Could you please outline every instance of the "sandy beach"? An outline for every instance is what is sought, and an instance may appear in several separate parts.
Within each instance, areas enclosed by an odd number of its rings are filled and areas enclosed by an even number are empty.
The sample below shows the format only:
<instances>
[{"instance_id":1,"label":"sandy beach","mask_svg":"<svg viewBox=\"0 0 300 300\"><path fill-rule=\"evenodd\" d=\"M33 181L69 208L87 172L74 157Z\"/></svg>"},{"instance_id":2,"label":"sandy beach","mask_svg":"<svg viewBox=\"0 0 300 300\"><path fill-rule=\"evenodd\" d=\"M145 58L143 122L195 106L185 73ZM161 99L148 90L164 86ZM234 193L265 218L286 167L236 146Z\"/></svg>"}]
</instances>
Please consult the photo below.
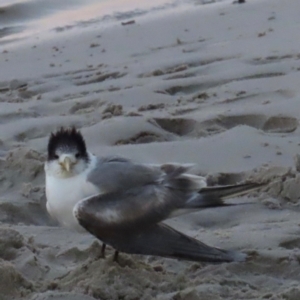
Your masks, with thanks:
<instances>
[{"instance_id":1,"label":"sandy beach","mask_svg":"<svg viewBox=\"0 0 300 300\"><path fill-rule=\"evenodd\" d=\"M33 30L27 35L22 32L2 31L0 41L0 292L0 300L22 299L35 300L138 300L271 299L300 300L299 272L300 252L300 131L299 126L300 98L300 2L296 0L249 0L243 4L234 4L226 0L204 5L198 1L184 5L162 5L148 13L116 14L106 22L104 16L64 24L52 22L52 28L44 31ZM212 246L250 253L251 260L241 263L205 264L160 258L121 254L119 264L112 261L113 249L108 248L107 259L98 259L101 244L88 234L79 234L60 227L49 216L45 207L44 171L43 167L49 134L61 126L74 126L81 129L90 150L97 155L117 154L142 162L159 163L168 162L195 163L194 173L207 176L209 184L232 184L246 180L271 182L262 190L232 201L252 201L251 205L211 209L172 219L167 222L175 228ZM0 26L2 16L15 11L0 7Z\"/></svg>"}]
</instances>

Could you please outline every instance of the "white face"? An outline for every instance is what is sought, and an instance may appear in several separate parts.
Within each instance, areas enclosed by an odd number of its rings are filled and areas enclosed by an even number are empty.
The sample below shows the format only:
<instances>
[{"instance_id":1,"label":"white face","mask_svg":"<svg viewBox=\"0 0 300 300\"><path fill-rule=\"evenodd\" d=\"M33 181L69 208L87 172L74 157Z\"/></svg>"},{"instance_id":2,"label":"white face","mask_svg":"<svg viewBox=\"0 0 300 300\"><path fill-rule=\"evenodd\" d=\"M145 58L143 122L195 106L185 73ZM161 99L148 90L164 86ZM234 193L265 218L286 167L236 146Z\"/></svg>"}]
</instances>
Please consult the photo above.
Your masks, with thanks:
<instances>
[{"instance_id":1,"label":"white face","mask_svg":"<svg viewBox=\"0 0 300 300\"><path fill-rule=\"evenodd\" d=\"M45 171L47 175L49 175L62 178L67 178L75 176L81 173L88 167L88 163L85 159L77 157L76 153L65 153L57 149L55 158L45 163Z\"/></svg>"}]
</instances>

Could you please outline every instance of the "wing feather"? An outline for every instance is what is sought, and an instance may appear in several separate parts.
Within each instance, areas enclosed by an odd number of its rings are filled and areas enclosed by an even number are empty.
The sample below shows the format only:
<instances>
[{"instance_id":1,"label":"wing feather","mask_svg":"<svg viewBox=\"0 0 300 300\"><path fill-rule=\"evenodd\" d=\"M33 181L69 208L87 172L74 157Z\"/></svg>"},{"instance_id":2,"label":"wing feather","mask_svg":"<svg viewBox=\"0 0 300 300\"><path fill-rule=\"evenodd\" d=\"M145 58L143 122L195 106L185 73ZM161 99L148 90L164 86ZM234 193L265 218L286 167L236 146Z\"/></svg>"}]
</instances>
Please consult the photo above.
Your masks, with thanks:
<instances>
[{"instance_id":1,"label":"wing feather","mask_svg":"<svg viewBox=\"0 0 300 300\"><path fill-rule=\"evenodd\" d=\"M119 251L131 254L137 254L150 255L173 258L195 261L218 262L245 261L246 255L241 253L214 248L207 245L197 240L187 236L179 232L164 224L159 224L149 225L145 224L128 227L125 220L123 227L119 222L115 227L112 223L104 225L97 217L97 213L93 213L94 208L94 204L88 201L81 204L75 211L75 215L80 223L85 229L105 243L110 245Z\"/></svg>"}]
</instances>

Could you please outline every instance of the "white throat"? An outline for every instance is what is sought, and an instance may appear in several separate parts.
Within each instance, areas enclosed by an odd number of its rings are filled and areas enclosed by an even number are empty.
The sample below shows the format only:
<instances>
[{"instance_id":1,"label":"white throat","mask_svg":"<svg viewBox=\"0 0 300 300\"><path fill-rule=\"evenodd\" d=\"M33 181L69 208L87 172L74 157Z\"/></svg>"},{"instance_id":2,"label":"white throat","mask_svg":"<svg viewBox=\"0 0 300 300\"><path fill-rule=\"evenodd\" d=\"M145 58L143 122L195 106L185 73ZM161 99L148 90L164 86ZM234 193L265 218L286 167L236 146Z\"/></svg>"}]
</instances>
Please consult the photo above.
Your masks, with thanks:
<instances>
[{"instance_id":1,"label":"white throat","mask_svg":"<svg viewBox=\"0 0 300 300\"><path fill-rule=\"evenodd\" d=\"M57 170L45 162L46 185L47 209L50 215L59 222L62 226L80 231L84 231L73 214L73 208L78 202L84 198L85 198L101 192L94 184L87 181L88 175L97 163L97 157L90 153L88 153L90 159L84 170L78 174L68 177L61 177L61 174L57 173Z\"/></svg>"}]
</instances>

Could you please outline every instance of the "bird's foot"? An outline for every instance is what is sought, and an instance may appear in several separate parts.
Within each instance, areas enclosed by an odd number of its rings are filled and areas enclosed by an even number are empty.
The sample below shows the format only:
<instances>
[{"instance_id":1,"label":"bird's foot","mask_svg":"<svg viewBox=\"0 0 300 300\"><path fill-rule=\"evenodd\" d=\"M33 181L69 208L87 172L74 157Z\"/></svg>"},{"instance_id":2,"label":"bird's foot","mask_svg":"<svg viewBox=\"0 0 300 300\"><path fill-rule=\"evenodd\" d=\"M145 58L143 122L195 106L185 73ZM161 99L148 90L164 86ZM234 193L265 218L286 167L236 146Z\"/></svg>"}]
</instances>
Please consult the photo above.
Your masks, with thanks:
<instances>
[{"instance_id":1,"label":"bird's foot","mask_svg":"<svg viewBox=\"0 0 300 300\"><path fill-rule=\"evenodd\" d=\"M105 256L106 244L104 243L102 243L101 252L100 256L101 258L105 258Z\"/></svg>"},{"instance_id":2,"label":"bird's foot","mask_svg":"<svg viewBox=\"0 0 300 300\"><path fill-rule=\"evenodd\" d=\"M115 251L114 253L113 260L115 262L119 263L119 251Z\"/></svg>"}]
</instances>

